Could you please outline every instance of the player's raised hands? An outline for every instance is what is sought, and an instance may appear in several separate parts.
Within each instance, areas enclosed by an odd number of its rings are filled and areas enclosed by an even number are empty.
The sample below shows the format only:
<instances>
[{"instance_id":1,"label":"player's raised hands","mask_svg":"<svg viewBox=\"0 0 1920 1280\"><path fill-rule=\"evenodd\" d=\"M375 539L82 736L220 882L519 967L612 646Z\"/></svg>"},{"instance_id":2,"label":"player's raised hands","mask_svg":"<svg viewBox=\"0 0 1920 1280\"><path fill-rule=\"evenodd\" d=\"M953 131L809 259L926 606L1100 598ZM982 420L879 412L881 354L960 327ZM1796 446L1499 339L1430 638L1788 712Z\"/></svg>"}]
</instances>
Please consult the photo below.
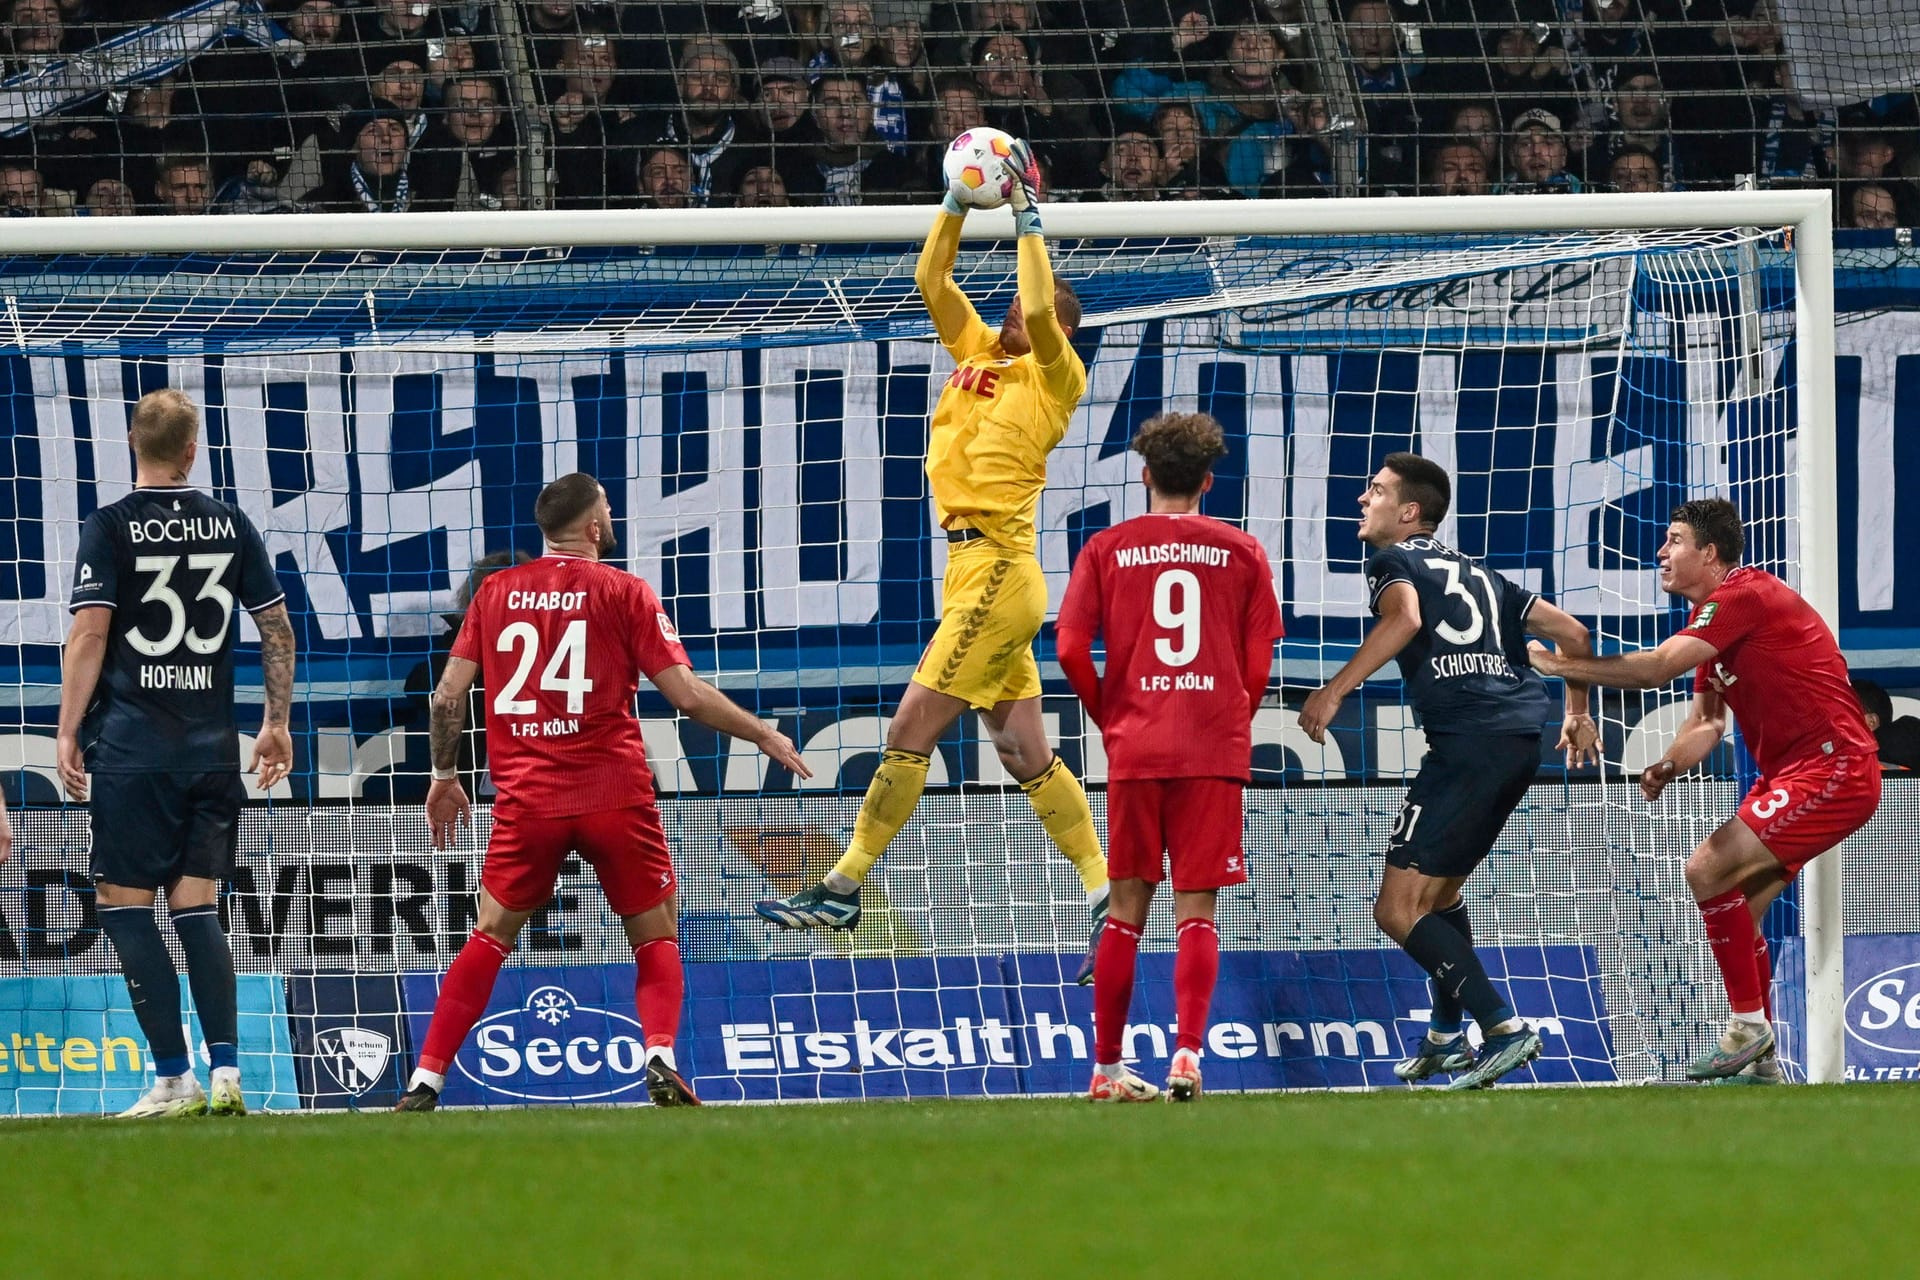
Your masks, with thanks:
<instances>
[{"instance_id":1,"label":"player's raised hands","mask_svg":"<svg viewBox=\"0 0 1920 1280\"><path fill-rule=\"evenodd\" d=\"M433 848L442 850L451 849L455 841L458 827L471 825L469 798L457 777L452 779L436 779L431 783L425 806L430 828L430 840Z\"/></svg>"},{"instance_id":2,"label":"player's raised hands","mask_svg":"<svg viewBox=\"0 0 1920 1280\"><path fill-rule=\"evenodd\" d=\"M1033 211L1041 196L1041 183L1038 165L1030 144L1025 139L1014 139L1012 154L1005 163L1015 181L1008 200L1017 214Z\"/></svg>"},{"instance_id":3,"label":"player's raised hands","mask_svg":"<svg viewBox=\"0 0 1920 1280\"><path fill-rule=\"evenodd\" d=\"M264 725L256 737L248 769L256 774L256 787L263 792L287 778L292 769L293 751L289 730L285 725Z\"/></svg>"},{"instance_id":4,"label":"player's raised hands","mask_svg":"<svg viewBox=\"0 0 1920 1280\"><path fill-rule=\"evenodd\" d=\"M1343 695L1336 694L1330 685L1323 685L1310 696L1298 717L1297 722L1315 744L1324 744L1327 730L1344 700Z\"/></svg>"},{"instance_id":5,"label":"player's raised hands","mask_svg":"<svg viewBox=\"0 0 1920 1280\"><path fill-rule=\"evenodd\" d=\"M1600 731L1593 717L1588 713L1565 715L1556 749L1564 752L1566 767L1575 768L1587 763L1596 764L1601 763Z\"/></svg>"},{"instance_id":6,"label":"player's raised hands","mask_svg":"<svg viewBox=\"0 0 1920 1280\"><path fill-rule=\"evenodd\" d=\"M1656 801L1670 782L1677 776L1678 770L1673 760L1662 759L1647 767L1640 776L1640 787L1643 795L1649 803Z\"/></svg>"}]
</instances>

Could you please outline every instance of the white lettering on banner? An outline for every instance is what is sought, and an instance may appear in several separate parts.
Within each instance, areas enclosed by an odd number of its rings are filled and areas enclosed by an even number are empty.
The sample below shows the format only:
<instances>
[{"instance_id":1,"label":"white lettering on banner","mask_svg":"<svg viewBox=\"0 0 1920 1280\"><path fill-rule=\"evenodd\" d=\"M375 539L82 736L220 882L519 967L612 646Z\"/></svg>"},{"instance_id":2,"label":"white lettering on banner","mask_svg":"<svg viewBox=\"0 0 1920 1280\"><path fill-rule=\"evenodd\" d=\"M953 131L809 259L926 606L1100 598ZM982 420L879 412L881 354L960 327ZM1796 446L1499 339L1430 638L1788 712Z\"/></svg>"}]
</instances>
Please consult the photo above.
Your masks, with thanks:
<instances>
[{"instance_id":1,"label":"white lettering on banner","mask_svg":"<svg viewBox=\"0 0 1920 1280\"><path fill-rule=\"evenodd\" d=\"M1860 609L1871 611L1894 608L1896 483L1894 410L1902 354L1914 350L1913 315L1895 312L1848 324L1839 331L1839 345L1853 353L1841 356L1843 362L1859 361L1859 373L1856 531L1853 562Z\"/></svg>"},{"instance_id":2,"label":"white lettering on banner","mask_svg":"<svg viewBox=\"0 0 1920 1280\"><path fill-rule=\"evenodd\" d=\"M853 759L868 755L877 756L883 750L890 718L882 716L853 716L833 723L810 736L801 748L802 755L814 775L811 779L796 778L796 785L803 790L838 790L841 773ZM930 758L927 780L929 786L945 785L948 780L944 758L937 750ZM1057 739L1058 719L1056 715L1049 730Z\"/></svg>"},{"instance_id":3,"label":"white lettering on banner","mask_svg":"<svg viewBox=\"0 0 1920 1280\"><path fill-rule=\"evenodd\" d=\"M1295 610L1302 614L1325 617L1365 617L1370 612L1362 573L1357 569L1351 573L1333 574L1328 559L1330 486L1338 482L1330 475L1332 450L1332 397L1328 380L1329 358L1323 355L1290 357L1294 373L1293 429L1294 459L1289 484L1293 494L1287 521L1292 556ZM1353 478L1349 513L1357 523L1357 498L1363 485L1360 477ZM1342 497L1334 493L1331 498L1337 505Z\"/></svg>"},{"instance_id":4,"label":"white lettering on banner","mask_svg":"<svg viewBox=\"0 0 1920 1280\"><path fill-rule=\"evenodd\" d=\"M649 356L631 352L625 360L628 400L641 410L629 452L626 550L629 568L664 592L663 557L666 545L704 528L709 534L708 575L713 626L724 630L752 626L746 599L745 429L743 403L745 381L740 351ZM704 477L667 492L664 449L663 380L668 374L705 374L707 470ZM677 614L677 598L668 598L668 612ZM679 552L675 561L683 562L694 553Z\"/></svg>"},{"instance_id":5,"label":"white lettering on banner","mask_svg":"<svg viewBox=\"0 0 1920 1280\"><path fill-rule=\"evenodd\" d=\"M1592 525L1596 514L1653 484L1655 451L1650 445L1595 459L1588 456L1595 412L1596 360L1605 359L1582 352L1554 356L1557 414L1551 429L1555 430L1555 546L1555 605L1578 615L1634 616L1666 609L1665 599L1658 591L1656 572L1647 567L1618 568L1596 565L1595 556L1608 554ZM1610 400L1604 412L1613 412Z\"/></svg>"},{"instance_id":6,"label":"white lettering on banner","mask_svg":"<svg viewBox=\"0 0 1920 1280\"><path fill-rule=\"evenodd\" d=\"M1073 513L1108 503L1111 524L1146 512L1146 496L1138 481L1139 457L1124 449L1104 458L1100 456L1116 416L1131 407L1123 394L1136 366L1144 324L1113 325L1103 331L1100 351L1088 369L1088 389L1069 420L1065 434L1046 462L1048 482L1040 501L1038 552L1048 583L1049 613L1056 611L1067 586L1071 565L1067 525Z\"/></svg>"},{"instance_id":7,"label":"white lettering on banner","mask_svg":"<svg viewBox=\"0 0 1920 1280\"><path fill-rule=\"evenodd\" d=\"M397 489L393 478L395 398L396 379L412 375L432 375L438 386L437 438L472 436L475 426L475 356L458 351L436 352L367 346L354 349L356 432L354 452L360 476L362 524L358 542L364 552L425 534L445 532L449 577L446 587L424 598L418 593L374 593L369 597L375 635L418 634L438 628L437 613L451 607L454 586L465 578L470 564L486 552L480 466L473 460L416 488Z\"/></svg>"},{"instance_id":8,"label":"white lettering on banner","mask_svg":"<svg viewBox=\"0 0 1920 1280\"><path fill-rule=\"evenodd\" d=\"M539 416L542 442L542 483L580 470L578 445L580 421L579 379L607 378L611 361L605 356L583 355L556 359L544 353L536 356L497 357L494 370L499 377L531 384L526 390L515 389L517 403L536 405Z\"/></svg>"},{"instance_id":9,"label":"white lettering on banner","mask_svg":"<svg viewBox=\"0 0 1920 1280\"><path fill-rule=\"evenodd\" d=\"M364 631L327 535L350 526L351 474L346 419L342 398L341 358L336 354L310 355L228 356L221 373L234 482L238 501L261 534L271 561L291 556L320 634L329 639L356 638ZM276 503L267 428L272 387L299 387L304 410L298 415L305 442L304 469L312 476L305 490ZM243 619L243 638L253 624L249 615Z\"/></svg>"},{"instance_id":10,"label":"white lettering on banner","mask_svg":"<svg viewBox=\"0 0 1920 1280\"><path fill-rule=\"evenodd\" d=\"M984 1018L977 1024L967 1017L957 1017L951 1026L875 1029L868 1020L855 1020L848 1031L798 1031L792 1022L723 1023L720 1028L725 1068L731 1074L781 1071L892 1068L926 1068L960 1065L1014 1066L1018 1062L1013 1045L1013 1030L997 1018Z\"/></svg>"},{"instance_id":11,"label":"white lettering on banner","mask_svg":"<svg viewBox=\"0 0 1920 1280\"><path fill-rule=\"evenodd\" d=\"M884 466L880 434L876 346L869 342L825 347L773 348L762 353L762 500L760 506L760 576L763 612L771 627L859 625L870 621L878 614ZM815 425L802 419L805 382L838 380L841 392L841 445L837 555L845 556L844 575L834 580L803 579L801 464L802 432Z\"/></svg>"}]
</instances>

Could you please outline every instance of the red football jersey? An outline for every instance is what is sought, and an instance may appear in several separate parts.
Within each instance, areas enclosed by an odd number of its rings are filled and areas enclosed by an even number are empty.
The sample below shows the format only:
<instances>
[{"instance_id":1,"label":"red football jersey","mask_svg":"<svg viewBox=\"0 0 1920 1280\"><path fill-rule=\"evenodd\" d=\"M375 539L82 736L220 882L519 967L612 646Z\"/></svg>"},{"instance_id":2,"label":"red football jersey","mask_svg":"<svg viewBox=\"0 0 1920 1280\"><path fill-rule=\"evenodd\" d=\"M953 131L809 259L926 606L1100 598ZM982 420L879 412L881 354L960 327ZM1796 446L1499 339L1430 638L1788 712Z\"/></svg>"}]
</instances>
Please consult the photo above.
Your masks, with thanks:
<instances>
[{"instance_id":1,"label":"red football jersey","mask_svg":"<svg viewBox=\"0 0 1920 1280\"><path fill-rule=\"evenodd\" d=\"M652 799L653 785L634 705L641 672L651 678L671 666L691 664L655 592L644 580L602 562L550 552L536 561L490 574L475 595L451 654L480 664L485 699L488 763L501 800L533 816L562 817L632 806Z\"/></svg>"},{"instance_id":2,"label":"red football jersey","mask_svg":"<svg viewBox=\"0 0 1920 1280\"><path fill-rule=\"evenodd\" d=\"M1259 541L1226 523L1203 515L1147 514L1106 529L1087 542L1075 563L1057 623L1104 638L1106 659L1100 682L1101 725L1110 778L1123 780L1189 777L1249 778L1251 754L1249 697L1244 674L1250 649L1264 645L1270 662L1272 641L1284 634L1270 564Z\"/></svg>"},{"instance_id":3,"label":"red football jersey","mask_svg":"<svg viewBox=\"0 0 1920 1280\"><path fill-rule=\"evenodd\" d=\"M1697 668L1696 689L1711 686L1725 698L1762 773L1771 776L1799 761L1843 754L1876 755L1877 747L1850 683L1846 663L1831 632L1815 610L1794 589L1764 570L1744 566L1735 568L1715 592L1695 609L1685 630L1715 645L1718 658Z\"/></svg>"}]
</instances>

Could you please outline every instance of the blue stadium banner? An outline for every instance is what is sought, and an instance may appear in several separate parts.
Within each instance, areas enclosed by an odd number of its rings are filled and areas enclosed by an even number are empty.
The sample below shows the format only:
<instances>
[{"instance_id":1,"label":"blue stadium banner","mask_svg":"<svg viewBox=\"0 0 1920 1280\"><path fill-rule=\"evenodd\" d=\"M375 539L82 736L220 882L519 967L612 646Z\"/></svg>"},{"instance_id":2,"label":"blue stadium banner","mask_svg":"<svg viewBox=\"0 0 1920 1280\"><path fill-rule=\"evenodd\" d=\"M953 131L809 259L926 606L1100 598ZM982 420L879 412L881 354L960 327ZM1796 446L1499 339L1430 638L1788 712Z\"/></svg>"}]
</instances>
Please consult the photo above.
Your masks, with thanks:
<instances>
[{"instance_id":1,"label":"blue stadium banner","mask_svg":"<svg viewBox=\"0 0 1920 1280\"><path fill-rule=\"evenodd\" d=\"M686 1010L675 1056L705 1101L760 1101L1075 1093L1085 1088L1092 1064L1092 992L1069 982L1079 956L1028 953L1004 956L792 961L689 965ZM1205 1047L1208 1087L1228 1090L1394 1085L1391 1064L1425 1027L1429 992L1424 974L1397 950L1355 949L1301 952L1225 951ZM452 1065L443 1099L448 1105L617 1102L643 1098L643 1032L634 1018L632 967L612 965L505 969L486 1013ZM1544 1033L1546 1052L1516 1079L1555 1084L1613 1081L1612 1038L1593 950L1579 945L1482 949L1491 974L1509 989L1519 1012ZM1122 1051L1150 1078L1164 1075L1174 1045L1173 955L1144 954ZM424 1034L439 980L435 974L403 976L408 1021L416 1044Z\"/></svg>"},{"instance_id":2,"label":"blue stadium banner","mask_svg":"<svg viewBox=\"0 0 1920 1280\"><path fill-rule=\"evenodd\" d=\"M129 1002L123 978L105 975L78 977L37 976L0 979L0 1115L94 1115L119 1112L132 1104L153 1081L152 1061ZM237 979L241 1069L248 1105L257 1110L292 1110L301 1106L281 979L270 975L242 975ZM207 1068L204 1046L198 1039L187 981L180 978L182 1008L196 1067L204 1087Z\"/></svg>"},{"instance_id":3,"label":"blue stadium banner","mask_svg":"<svg viewBox=\"0 0 1920 1280\"><path fill-rule=\"evenodd\" d=\"M1844 1016L1846 1032L1844 1079L1851 1081L1920 1080L1920 934L1855 934L1844 938ZM1803 1078L1805 1010L1802 994L1805 962L1804 940L1792 936L1777 943L1775 982L1776 1023L1782 1039L1782 1053L1790 1078Z\"/></svg>"}]
</instances>

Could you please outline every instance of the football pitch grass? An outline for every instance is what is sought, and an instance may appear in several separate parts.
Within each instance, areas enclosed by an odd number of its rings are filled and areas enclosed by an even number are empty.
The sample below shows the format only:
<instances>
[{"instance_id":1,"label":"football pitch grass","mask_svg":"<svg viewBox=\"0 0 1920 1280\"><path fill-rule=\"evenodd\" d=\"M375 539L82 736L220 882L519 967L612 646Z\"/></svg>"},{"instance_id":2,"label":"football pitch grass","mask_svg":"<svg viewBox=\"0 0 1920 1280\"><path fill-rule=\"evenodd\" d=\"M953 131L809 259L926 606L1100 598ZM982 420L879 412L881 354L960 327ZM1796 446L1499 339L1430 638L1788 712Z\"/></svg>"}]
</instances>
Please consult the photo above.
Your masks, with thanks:
<instances>
[{"instance_id":1,"label":"football pitch grass","mask_svg":"<svg viewBox=\"0 0 1920 1280\"><path fill-rule=\"evenodd\" d=\"M1819 1088L1644 1088L1204 1097L1196 1106L1094 1106L1077 1100L904 1102L660 1111L645 1108L260 1117L163 1121L29 1120L0 1122L0 1245L10 1275L283 1277L602 1276L1277 1276L1896 1276L1920 1271L1904 1222L1920 1190L1920 1085L1856 1085Z\"/></svg>"}]
</instances>

